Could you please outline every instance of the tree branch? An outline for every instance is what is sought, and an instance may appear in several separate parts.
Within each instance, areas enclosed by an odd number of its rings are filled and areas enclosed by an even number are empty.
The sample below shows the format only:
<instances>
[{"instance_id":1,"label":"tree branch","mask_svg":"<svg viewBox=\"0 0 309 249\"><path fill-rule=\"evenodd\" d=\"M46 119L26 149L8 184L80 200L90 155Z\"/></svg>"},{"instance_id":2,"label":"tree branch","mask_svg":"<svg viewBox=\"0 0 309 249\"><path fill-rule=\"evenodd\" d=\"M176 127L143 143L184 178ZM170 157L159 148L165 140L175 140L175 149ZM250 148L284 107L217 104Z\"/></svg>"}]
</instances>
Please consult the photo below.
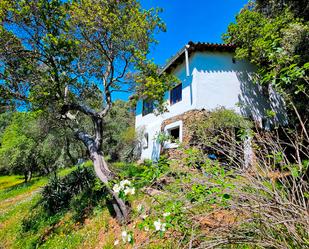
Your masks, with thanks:
<instances>
[{"instance_id":1,"label":"tree branch","mask_svg":"<svg viewBox=\"0 0 309 249\"><path fill-rule=\"evenodd\" d=\"M73 110L82 112L83 113L87 115L92 117L96 117L98 118L100 117L98 113L89 107L83 104L72 103L70 104L64 104L61 109L61 114L64 115L68 112Z\"/></svg>"}]
</instances>

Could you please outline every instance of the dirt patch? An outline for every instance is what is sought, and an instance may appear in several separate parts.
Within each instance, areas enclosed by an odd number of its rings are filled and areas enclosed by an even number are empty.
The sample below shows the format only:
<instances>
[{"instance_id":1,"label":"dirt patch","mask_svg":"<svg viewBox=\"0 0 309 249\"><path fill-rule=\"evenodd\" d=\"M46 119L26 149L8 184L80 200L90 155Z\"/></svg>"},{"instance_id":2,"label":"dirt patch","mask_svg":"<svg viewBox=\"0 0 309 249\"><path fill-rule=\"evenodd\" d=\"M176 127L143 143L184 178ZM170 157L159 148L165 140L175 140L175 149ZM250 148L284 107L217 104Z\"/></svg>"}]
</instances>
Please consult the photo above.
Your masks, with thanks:
<instances>
[{"instance_id":1,"label":"dirt patch","mask_svg":"<svg viewBox=\"0 0 309 249\"><path fill-rule=\"evenodd\" d=\"M235 212L236 211L224 210L217 210L205 216L199 217L195 220L200 224L201 229L207 232L209 232L214 229L226 227L230 227L236 224L239 220L240 214Z\"/></svg>"},{"instance_id":2,"label":"dirt patch","mask_svg":"<svg viewBox=\"0 0 309 249\"><path fill-rule=\"evenodd\" d=\"M119 242L119 248L124 248L128 249L135 248L144 248L144 244L145 246L149 241L150 234L149 234L145 231L141 230L137 227L137 223L140 221L135 221L129 224L127 227L119 225L116 219L110 218L108 221L107 229L102 228L99 232L98 237L98 243L95 248L96 249L100 249L107 245L107 244L111 245L110 244L114 245L114 242L118 240ZM133 232L134 240L134 245L128 244L123 245L121 234L124 230ZM117 248L117 246L114 247Z\"/></svg>"}]
</instances>

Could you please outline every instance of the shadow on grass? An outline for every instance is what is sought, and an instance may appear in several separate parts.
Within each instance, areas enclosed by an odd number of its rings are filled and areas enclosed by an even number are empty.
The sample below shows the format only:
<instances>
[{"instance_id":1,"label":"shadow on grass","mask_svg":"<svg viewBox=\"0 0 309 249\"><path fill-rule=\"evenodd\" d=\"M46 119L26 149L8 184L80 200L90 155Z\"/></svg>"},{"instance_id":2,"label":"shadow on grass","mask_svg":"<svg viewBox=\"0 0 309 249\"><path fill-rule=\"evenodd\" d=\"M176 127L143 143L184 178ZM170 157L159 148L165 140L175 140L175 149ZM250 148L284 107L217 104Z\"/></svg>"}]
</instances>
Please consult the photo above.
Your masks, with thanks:
<instances>
[{"instance_id":1,"label":"shadow on grass","mask_svg":"<svg viewBox=\"0 0 309 249\"><path fill-rule=\"evenodd\" d=\"M52 177L42 191L41 198L36 204L31 207L31 213L23 219L19 237L26 243L31 243L31 248L38 248L51 238L58 235L67 235L82 228L87 218L93 217L104 210L109 210L112 217L115 215L109 200L109 195L106 187L97 180L95 173L92 168L86 166L77 168L64 177Z\"/></svg>"},{"instance_id":2,"label":"shadow on grass","mask_svg":"<svg viewBox=\"0 0 309 249\"><path fill-rule=\"evenodd\" d=\"M104 191L95 191L87 190L75 196L70 202L69 206L63 208L54 213L48 212L44 207L42 199L31 207L31 212L28 217L24 218L22 222L22 228L20 232L20 237L24 240L32 241L31 244L31 248L37 248L43 245L48 239L57 234L69 234L73 231L76 231L82 228L85 220L94 216L96 212L95 209L104 210L108 205L107 196Z\"/></svg>"}]
</instances>

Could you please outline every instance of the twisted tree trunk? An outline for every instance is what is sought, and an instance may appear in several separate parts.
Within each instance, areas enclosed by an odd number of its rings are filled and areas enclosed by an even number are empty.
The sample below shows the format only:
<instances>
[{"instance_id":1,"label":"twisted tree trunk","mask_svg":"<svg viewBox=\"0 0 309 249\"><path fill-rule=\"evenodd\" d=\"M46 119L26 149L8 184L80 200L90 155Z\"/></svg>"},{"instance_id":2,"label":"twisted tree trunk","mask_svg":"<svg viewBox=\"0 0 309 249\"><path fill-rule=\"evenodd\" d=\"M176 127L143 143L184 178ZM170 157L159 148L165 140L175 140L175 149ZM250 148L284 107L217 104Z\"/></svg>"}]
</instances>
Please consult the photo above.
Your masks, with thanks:
<instances>
[{"instance_id":1,"label":"twisted tree trunk","mask_svg":"<svg viewBox=\"0 0 309 249\"><path fill-rule=\"evenodd\" d=\"M109 90L110 85L105 88L105 99L107 104L105 108L99 113L85 105L76 103L66 104L62 107L61 114L66 116L66 118L76 121L75 116L70 113L70 109L71 110L79 111L91 118L93 124L94 132L93 137L85 132L75 129L75 133L77 138L84 143L89 153L90 158L93 162L95 171L98 177L106 186L108 190L112 197L112 205L116 215L117 220L122 223L128 222L129 216L129 212L130 208L112 189L108 187L108 182L116 177L110 170L101 150L102 145L103 123L104 118L107 114L111 107L111 94Z\"/></svg>"},{"instance_id":2,"label":"twisted tree trunk","mask_svg":"<svg viewBox=\"0 0 309 249\"><path fill-rule=\"evenodd\" d=\"M107 185L110 180L114 179L115 175L111 172L106 161L105 160L102 152L99 146L101 145L100 141L100 137L93 138L87 134L82 132L77 132L77 136L86 146L88 150L90 155L90 159L93 161L95 172L97 176L102 182L106 184L108 190L112 197L112 205L116 215L117 220L121 223L127 222L129 218L129 208L123 200L119 198L117 193L116 193L111 189ZM99 132L95 134L99 134L101 132L97 131ZM94 126L97 128L99 126Z\"/></svg>"}]
</instances>

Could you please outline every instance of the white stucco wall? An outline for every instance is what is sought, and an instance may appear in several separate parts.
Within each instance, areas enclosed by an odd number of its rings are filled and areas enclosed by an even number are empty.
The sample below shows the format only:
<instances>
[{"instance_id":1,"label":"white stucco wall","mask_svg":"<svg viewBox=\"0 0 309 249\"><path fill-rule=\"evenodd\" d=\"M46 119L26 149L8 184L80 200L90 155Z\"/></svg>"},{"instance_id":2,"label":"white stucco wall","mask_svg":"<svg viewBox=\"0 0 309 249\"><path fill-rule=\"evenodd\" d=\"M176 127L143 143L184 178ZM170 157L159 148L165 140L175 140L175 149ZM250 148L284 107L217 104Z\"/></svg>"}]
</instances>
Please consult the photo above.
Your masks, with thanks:
<instances>
[{"instance_id":1,"label":"white stucco wall","mask_svg":"<svg viewBox=\"0 0 309 249\"><path fill-rule=\"evenodd\" d=\"M158 158L160 149L159 145L155 139L161 128L161 125L164 120L183 113L184 112L195 108L195 104L194 106L192 100L197 98L192 95L192 76L188 77L186 75L185 63L177 67L173 72L180 80L182 84L182 100L179 102L172 105L168 105L168 112L158 116L152 113L142 116L142 103L141 99L137 104L136 113L136 121L135 123L136 129L148 133L149 139L148 148L142 150L141 159L150 159L155 160ZM165 100L169 103L169 93L165 93Z\"/></svg>"},{"instance_id":2,"label":"white stucco wall","mask_svg":"<svg viewBox=\"0 0 309 249\"><path fill-rule=\"evenodd\" d=\"M182 83L182 101L168 107L168 112L158 116L152 113L142 117L142 101L138 102L136 113L136 129L140 130L142 129L149 134L149 143L148 148L143 150L141 157L143 159L150 159L155 160L158 158L160 149L158 143L154 140L160 130L162 122L167 119L193 109L205 109L210 111L222 106L228 109L232 109L241 114L254 119L262 123L262 119L265 115L265 111L276 108L276 112L281 113L277 119L285 119L284 111L278 97L275 93L271 95L276 102L275 104L271 104L262 94L262 88L252 82L252 74L256 69L247 62L243 61L232 62L233 53L223 52L196 52L189 58L190 68L190 76L186 77L185 61L172 72L179 78ZM166 101L169 101L169 93L166 93Z\"/></svg>"}]
</instances>

